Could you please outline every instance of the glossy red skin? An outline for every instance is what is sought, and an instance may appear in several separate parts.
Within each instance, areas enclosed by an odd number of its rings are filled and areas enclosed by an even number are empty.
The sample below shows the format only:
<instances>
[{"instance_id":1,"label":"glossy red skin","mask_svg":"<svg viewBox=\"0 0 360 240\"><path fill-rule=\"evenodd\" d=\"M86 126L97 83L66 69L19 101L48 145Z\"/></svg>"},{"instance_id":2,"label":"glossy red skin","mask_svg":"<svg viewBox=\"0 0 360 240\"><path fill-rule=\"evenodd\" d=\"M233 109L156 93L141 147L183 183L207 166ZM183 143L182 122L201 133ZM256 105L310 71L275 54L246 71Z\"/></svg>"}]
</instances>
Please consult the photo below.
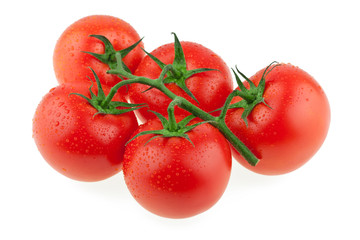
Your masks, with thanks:
<instances>
[{"instance_id":1,"label":"glossy red skin","mask_svg":"<svg viewBox=\"0 0 360 240\"><path fill-rule=\"evenodd\" d=\"M254 172L267 175L276 175L288 173L300 167L308 161L318 150L324 141L328 131L330 120L330 107L326 96L323 90L313 77L301 69L290 64L283 64L274 69L266 78L266 82L264 96L265 101L272 109L262 104L257 105L248 117L248 128L240 117L244 109L230 109L227 114L226 119L226 123L233 133L248 146L251 151L261 160L255 167L248 164L240 154L232 148L233 156L244 166ZM264 70L263 69L250 78L257 86ZM231 102L233 103L242 99L238 97ZM244 84L248 87L247 83Z\"/></svg>"},{"instance_id":2,"label":"glossy red skin","mask_svg":"<svg viewBox=\"0 0 360 240\"><path fill-rule=\"evenodd\" d=\"M139 137L132 141L127 145L124 157L124 166L123 171L126 183L133 197L146 209L153 213L163 217L172 218L184 218L193 216L207 210L217 202L224 192L229 180L231 169L231 151L227 141L218 130L209 124L203 124L187 133L195 146L183 138L176 137L168 138L156 138L145 144L153 135L147 135ZM160 129L161 125L158 119L153 119L140 126L134 134L147 130Z\"/></svg>"},{"instance_id":3,"label":"glossy red skin","mask_svg":"<svg viewBox=\"0 0 360 240\"><path fill-rule=\"evenodd\" d=\"M218 69L220 71L212 71L196 74L186 80L186 85L200 103L200 105L186 94L183 90L173 83L167 84L167 88L177 95L185 98L195 105L208 112L216 109L222 107L227 97L233 91L233 84L231 74L225 62L219 56L209 49L199 44L191 42L181 42L187 64L187 70L202 68ZM129 91L129 98L132 103L148 103L149 109L160 113L166 116L168 104L172 101L167 96L157 89L153 89L143 93L149 87L141 84L131 84ZM161 72L161 68L148 56L146 56L135 71L135 75L142 76L152 79L158 78ZM163 45L150 53L159 59L164 63L169 64L173 63L174 57L174 43ZM137 117L143 122L155 116L145 108L137 110ZM187 111L176 107L174 112L178 115L189 115Z\"/></svg>"},{"instance_id":4,"label":"glossy red skin","mask_svg":"<svg viewBox=\"0 0 360 240\"><path fill-rule=\"evenodd\" d=\"M46 161L56 170L69 178L81 181L97 181L105 179L117 173L121 170L125 145L131 135L138 127L136 118L133 112L117 115L103 115L99 114L94 117L97 110L90 105L86 100L78 96L68 94L75 92L90 97L89 90L89 84L81 83L74 83L72 84L63 84L51 90L44 97L38 106L33 121L33 137L40 152ZM124 98L117 96L114 100L121 101L125 101ZM105 93L109 91L103 86ZM95 85L92 90L96 93Z\"/></svg>"},{"instance_id":5,"label":"glossy red skin","mask_svg":"<svg viewBox=\"0 0 360 240\"><path fill-rule=\"evenodd\" d=\"M102 35L109 39L113 45L115 50L121 50L130 46L140 39L138 34L133 27L126 22L118 18L105 15L95 15L85 17L71 24L61 35L56 44L53 57L53 63L56 76L59 83L64 83L78 81L83 81L88 82L87 76L93 76L89 67L95 70L99 77L102 84L111 87L122 80L115 75L105 73L109 68L107 64L103 63L92 56L81 51L93 52L100 54L104 54L104 44L98 39L88 36L93 34ZM143 43L140 43L137 47L130 52L123 60L130 70L134 72L144 55L140 47L144 48ZM126 88L120 88L120 94L126 93Z\"/></svg>"}]
</instances>

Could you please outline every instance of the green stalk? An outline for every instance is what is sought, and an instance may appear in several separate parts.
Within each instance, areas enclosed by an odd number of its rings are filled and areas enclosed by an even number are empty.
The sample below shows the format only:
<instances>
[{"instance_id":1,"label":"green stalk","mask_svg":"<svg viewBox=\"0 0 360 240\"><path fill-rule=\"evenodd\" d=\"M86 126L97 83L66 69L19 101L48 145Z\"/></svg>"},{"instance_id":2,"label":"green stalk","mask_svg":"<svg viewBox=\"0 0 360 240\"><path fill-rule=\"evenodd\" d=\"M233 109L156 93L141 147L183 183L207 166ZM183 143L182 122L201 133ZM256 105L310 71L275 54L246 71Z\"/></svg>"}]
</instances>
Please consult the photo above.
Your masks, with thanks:
<instances>
[{"instance_id":1,"label":"green stalk","mask_svg":"<svg viewBox=\"0 0 360 240\"><path fill-rule=\"evenodd\" d=\"M165 87L171 94L165 94L172 99L176 98L178 103L177 105L191 113L195 116L207 121L219 130L225 137L233 146L252 166L256 166L259 160L242 141L239 140L237 136L233 134L233 133L227 126L224 121L225 117L215 117L211 115L199 108L194 105L187 100L174 94ZM158 89L160 90L166 93L162 89Z\"/></svg>"},{"instance_id":2,"label":"green stalk","mask_svg":"<svg viewBox=\"0 0 360 240\"><path fill-rule=\"evenodd\" d=\"M176 131L177 129L177 124L174 113L174 108L176 104L177 106L177 100L176 102L175 100L171 102L168 107L168 115L169 121L168 119L169 125L169 131Z\"/></svg>"},{"instance_id":3,"label":"green stalk","mask_svg":"<svg viewBox=\"0 0 360 240\"><path fill-rule=\"evenodd\" d=\"M157 89L161 91L172 100L176 100L176 104L180 107L189 112L195 116L207 121L219 130L242 156L254 167L259 161L256 157L230 130L225 123L225 112L228 107L224 108L222 112L221 117L215 117L206 112L194 105L190 102L184 98L178 96L169 90L165 85L163 81L166 73L172 69L172 65L166 65L158 79L150 79L143 77L139 77L125 71L122 66L121 61L121 54L117 52L115 56L119 64L117 64L117 69L113 69L108 71L108 73L115 74L119 74L128 79L120 82L113 87L108 95L104 101L104 103L111 101L112 97L116 94L119 88L129 84L138 83L144 84ZM225 106L228 106L231 100L230 97L232 98L235 94L234 92L228 99Z\"/></svg>"}]
</instances>

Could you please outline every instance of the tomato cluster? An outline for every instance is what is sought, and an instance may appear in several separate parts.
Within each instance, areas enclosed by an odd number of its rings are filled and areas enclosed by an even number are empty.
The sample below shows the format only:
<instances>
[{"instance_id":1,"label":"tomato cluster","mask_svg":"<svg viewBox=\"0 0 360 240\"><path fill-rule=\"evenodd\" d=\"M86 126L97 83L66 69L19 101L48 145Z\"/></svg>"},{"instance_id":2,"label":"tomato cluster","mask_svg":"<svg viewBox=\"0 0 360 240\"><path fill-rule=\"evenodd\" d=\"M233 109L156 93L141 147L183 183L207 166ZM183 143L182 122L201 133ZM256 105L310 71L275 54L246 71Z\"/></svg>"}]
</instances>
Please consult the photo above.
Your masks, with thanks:
<instances>
[{"instance_id":1,"label":"tomato cluster","mask_svg":"<svg viewBox=\"0 0 360 240\"><path fill-rule=\"evenodd\" d=\"M83 18L69 26L60 37L54 51L54 69L59 85L49 91L37 107L33 120L33 138L42 156L55 170L72 179L91 182L106 179L123 170L125 181L133 197L146 209L160 216L172 218L183 218L193 216L207 210L217 202L224 192L229 181L233 156L240 164L257 173L269 175L283 174L297 169L311 158L324 142L330 123L330 109L325 93L314 78L301 69L290 64L273 64L261 70L249 79L237 69L233 71L238 87L234 89L231 71L223 60L216 53L200 44L189 42L180 42L174 33L174 43L162 45L150 53L146 52L141 38L132 26L119 18L103 15L97 15ZM239 75L247 81L241 82Z\"/></svg>"}]
</instances>

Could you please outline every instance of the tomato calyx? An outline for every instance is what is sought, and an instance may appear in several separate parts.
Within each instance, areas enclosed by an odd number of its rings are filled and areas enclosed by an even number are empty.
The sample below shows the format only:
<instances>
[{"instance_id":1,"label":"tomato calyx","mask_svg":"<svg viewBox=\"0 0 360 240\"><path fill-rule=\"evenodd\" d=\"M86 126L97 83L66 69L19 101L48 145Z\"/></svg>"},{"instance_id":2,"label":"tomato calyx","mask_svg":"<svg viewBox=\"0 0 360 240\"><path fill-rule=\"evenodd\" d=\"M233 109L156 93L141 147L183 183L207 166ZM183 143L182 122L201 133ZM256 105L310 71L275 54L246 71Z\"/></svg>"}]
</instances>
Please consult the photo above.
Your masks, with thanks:
<instances>
[{"instance_id":1,"label":"tomato calyx","mask_svg":"<svg viewBox=\"0 0 360 240\"><path fill-rule=\"evenodd\" d=\"M265 89L265 80L268 74L276 67L280 65L278 62L274 61L266 67L266 68L257 87L247 76L240 72L236 65L237 74L233 68L232 70L235 76L238 86L240 90L236 89L229 96L227 101L228 103L227 105L226 102L223 108L224 111L225 105L227 109L239 108L243 108L244 110L241 117L247 126L248 124L247 119L252 110L258 105L262 103L271 108L265 101L264 97L263 97ZM233 104L229 104L229 103L235 96L239 96L243 99L238 102ZM245 87L238 74L240 74L249 84L249 89Z\"/></svg>"},{"instance_id":2,"label":"tomato calyx","mask_svg":"<svg viewBox=\"0 0 360 240\"><path fill-rule=\"evenodd\" d=\"M76 93L70 93L70 95L75 95L79 96L83 98L97 110L98 112L94 114L94 116L98 114L107 114L118 115L139 109L145 106L144 104L131 104L126 102L116 101L112 101L108 99L103 90L99 79L97 75L94 70L90 68L94 76L97 86L98 90L98 94L96 96L92 90L93 84L90 86L89 90L91 98L89 98L82 94ZM123 109L118 109L120 107Z\"/></svg>"},{"instance_id":3,"label":"tomato calyx","mask_svg":"<svg viewBox=\"0 0 360 240\"><path fill-rule=\"evenodd\" d=\"M100 61L108 65L110 69L116 69L118 63L115 56L116 53L119 52L123 58L135 48L143 39L142 37L139 41L138 41L132 45L124 49L117 51L116 51L111 43L105 36L99 35L91 35L88 37L93 37L98 39L103 42L105 50L105 54L99 54L91 52L83 51L85 53L89 54L93 56ZM123 61L122 60L122 65L123 67L127 72L131 73L130 69L125 65Z\"/></svg>"},{"instance_id":4,"label":"tomato calyx","mask_svg":"<svg viewBox=\"0 0 360 240\"><path fill-rule=\"evenodd\" d=\"M184 138L187 140L195 147L193 143L189 137L187 133L196 127L209 121L204 121L200 122L190 125L187 124L196 117L192 115L190 115L178 122L176 122L174 111L174 108L178 103L177 99L175 99L169 104L168 111L168 119L159 113L154 111L150 110L149 111L155 114L159 119L162 125L163 129L155 130L151 130L142 132L136 135L127 142L127 144L137 137L149 134L156 134L146 142L145 145L152 140L156 138L163 137L168 138L175 137L179 137Z\"/></svg>"},{"instance_id":5,"label":"tomato calyx","mask_svg":"<svg viewBox=\"0 0 360 240\"><path fill-rule=\"evenodd\" d=\"M174 36L174 48L175 54L174 59L172 64L167 65L150 53L143 49L143 50L151 59L155 61L162 70L167 66L169 69L164 80L164 83L174 83L189 95L193 99L199 104L198 100L196 98L188 88L185 83L187 79L196 74L208 71L218 71L217 69L205 68L201 68L197 69L187 70L187 65L183 49L179 40L176 34L172 33ZM145 91L151 90L150 88Z\"/></svg>"}]
</instances>

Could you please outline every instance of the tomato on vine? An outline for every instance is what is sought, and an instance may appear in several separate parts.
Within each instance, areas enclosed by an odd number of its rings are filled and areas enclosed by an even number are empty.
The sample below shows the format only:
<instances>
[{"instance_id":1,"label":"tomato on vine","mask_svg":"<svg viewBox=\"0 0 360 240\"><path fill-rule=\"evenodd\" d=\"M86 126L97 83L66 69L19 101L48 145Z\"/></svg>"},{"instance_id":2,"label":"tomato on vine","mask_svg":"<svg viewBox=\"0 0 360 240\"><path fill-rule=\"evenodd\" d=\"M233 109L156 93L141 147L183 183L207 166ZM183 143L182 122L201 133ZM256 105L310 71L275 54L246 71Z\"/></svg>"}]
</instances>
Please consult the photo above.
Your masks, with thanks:
<instances>
[{"instance_id":1,"label":"tomato on vine","mask_svg":"<svg viewBox=\"0 0 360 240\"><path fill-rule=\"evenodd\" d=\"M91 73L89 66L98 74L102 84L111 87L122 80L118 76L105 73L110 69L114 61L114 55L116 51L122 51L123 60L125 65L129 71L134 72L144 55L144 52L140 49L144 47L139 36L135 29L128 23L116 17L104 15L93 15L82 18L70 25L61 35L56 44L53 57L53 61L56 77L59 83L65 83L82 81L87 82L87 78ZM126 94L126 88L123 88L121 94Z\"/></svg>"},{"instance_id":2,"label":"tomato on vine","mask_svg":"<svg viewBox=\"0 0 360 240\"><path fill-rule=\"evenodd\" d=\"M168 89L178 96L183 97L195 105L207 112L220 108L224 103L227 97L233 89L233 84L230 71L225 62L215 53L209 49L199 44L192 42L180 42L174 33L175 42L171 44L166 44L147 54L141 62L133 75L154 79L158 78L165 66L171 63L172 69L167 74L164 81ZM129 98L132 103L146 103L150 109L165 115L171 99L157 89L151 89L147 86L142 84L132 84L129 88ZM141 109L137 111L139 118L143 121L153 118L153 114L149 113L146 109ZM176 107L176 114L185 115L190 115L187 111Z\"/></svg>"},{"instance_id":3,"label":"tomato on vine","mask_svg":"<svg viewBox=\"0 0 360 240\"><path fill-rule=\"evenodd\" d=\"M96 75L94 76L99 87L89 89L90 82L65 83L51 89L49 93L45 95L37 108L33 121L33 137L40 152L46 161L56 170L62 174L70 178L81 181L97 181L105 179L119 172L122 167L125 144L138 126L136 118L132 111L138 107L124 102L125 98L119 95L114 97L113 101L106 105L102 104L105 95L110 90L105 86L102 88Z\"/></svg>"},{"instance_id":4,"label":"tomato on vine","mask_svg":"<svg viewBox=\"0 0 360 240\"><path fill-rule=\"evenodd\" d=\"M307 162L318 150L325 140L328 131L330 120L330 107L326 96L323 90L313 77L301 69L290 64L278 64L270 68L262 69L249 79L238 71L247 80L243 86L235 72L239 85L238 90L242 92L242 97L237 96L231 101L232 107L228 111L226 117L226 123L230 129L261 161L255 166L250 166L238 152L233 149L233 156L244 166L254 172L267 175L274 175L288 173L298 168ZM246 107L251 105L256 98L258 103L249 111ZM258 95L260 87L262 92Z\"/></svg>"},{"instance_id":5,"label":"tomato on vine","mask_svg":"<svg viewBox=\"0 0 360 240\"><path fill-rule=\"evenodd\" d=\"M168 120L157 113L160 119L155 118L148 121L136 130L133 139L127 144L124 157L124 166L123 171L126 183L132 195L144 208L157 215L170 218L184 218L193 216L207 210L217 202L225 191L231 173L231 151L227 141L219 131L208 123L196 121L189 122L193 117L183 118L179 116L174 117L172 109Z\"/></svg>"},{"instance_id":6,"label":"tomato on vine","mask_svg":"<svg viewBox=\"0 0 360 240\"><path fill-rule=\"evenodd\" d=\"M54 53L54 68L59 85L46 94L38 106L33 121L33 136L40 153L53 168L67 177L81 181L99 181L112 176L123 169L126 184L132 195L144 208L157 215L170 218L186 218L202 213L214 205L224 193L229 180L233 157L245 167L260 174L273 175L288 173L305 164L319 149L326 137L330 121L330 108L326 95L315 79L301 69L290 64L271 64L249 79L237 69L233 70L238 87L234 90L230 71L224 61L210 49L193 42L180 42L174 33L174 44L164 44L150 53L144 51L142 40L133 28L123 20L110 16L97 15L85 17L74 23L66 29L57 42ZM88 78L90 72L95 76L96 86L90 85ZM146 122L139 126L133 111L137 111L140 120ZM239 75L246 79L245 83L241 82Z\"/></svg>"}]
</instances>

